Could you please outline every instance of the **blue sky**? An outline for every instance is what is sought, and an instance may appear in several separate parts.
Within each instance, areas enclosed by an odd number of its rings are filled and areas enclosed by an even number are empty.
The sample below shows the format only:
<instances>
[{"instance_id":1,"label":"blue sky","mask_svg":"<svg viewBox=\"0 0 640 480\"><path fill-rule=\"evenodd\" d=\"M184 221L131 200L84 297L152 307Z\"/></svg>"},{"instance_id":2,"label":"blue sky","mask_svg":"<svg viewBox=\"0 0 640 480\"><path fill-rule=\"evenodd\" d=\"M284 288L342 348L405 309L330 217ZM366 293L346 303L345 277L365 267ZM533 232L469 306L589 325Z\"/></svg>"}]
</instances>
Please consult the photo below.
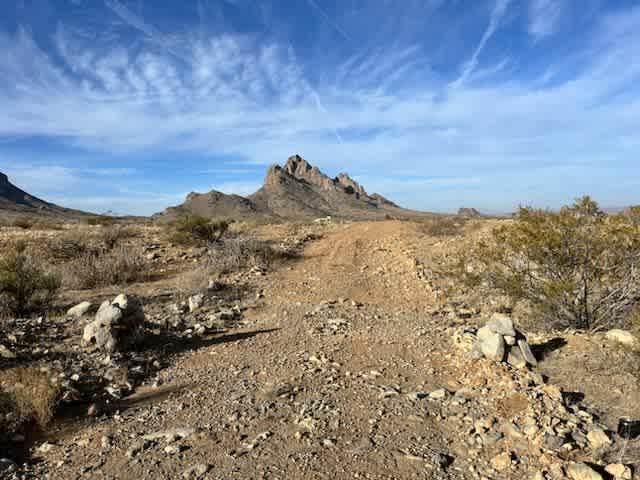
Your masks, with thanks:
<instances>
[{"instance_id":1,"label":"blue sky","mask_svg":"<svg viewBox=\"0 0 640 480\"><path fill-rule=\"evenodd\" d=\"M613 0L346 0L10 0L0 6L0 169L22 188L63 205L99 212L150 214L181 201L189 191L219 190L247 195L260 187L267 165L282 162L296 152L331 175L345 170L367 187L409 207L441 212L468 205L489 211L507 211L520 204L555 207L587 192L608 207L640 202L640 2Z\"/></svg>"}]
</instances>

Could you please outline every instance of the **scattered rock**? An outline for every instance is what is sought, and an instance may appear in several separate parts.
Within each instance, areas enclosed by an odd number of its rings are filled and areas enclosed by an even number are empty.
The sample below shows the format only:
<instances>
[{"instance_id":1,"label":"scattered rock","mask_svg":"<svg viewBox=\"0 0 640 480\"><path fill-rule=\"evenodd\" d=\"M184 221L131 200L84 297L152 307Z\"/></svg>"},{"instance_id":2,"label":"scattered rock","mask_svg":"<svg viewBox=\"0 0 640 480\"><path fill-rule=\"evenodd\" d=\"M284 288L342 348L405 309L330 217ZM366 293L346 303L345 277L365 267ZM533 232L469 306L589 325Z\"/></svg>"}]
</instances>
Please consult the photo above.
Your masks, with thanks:
<instances>
[{"instance_id":1,"label":"scattered rock","mask_svg":"<svg viewBox=\"0 0 640 480\"><path fill-rule=\"evenodd\" d=\"M503 471L507 469L511 466L511 454L508 452L504 452L497 455L491 459L491 464L494 469L498 471Z\"/></svg>"},{"instance_id":2,"label":"scattered rock","mask_svg":"<svg viewBox=\"0 0 640 480\"><path fill-rule=\"evenodd\" d=\"M611 444L611 440L607 434L603 430L599 429L593 429L587 433L587 438L589 445L592 449L597 450L602 448Z\"/></svg>"},{"instance_id":3,"label":"scattered rock","mask_svg":"<svg viewBox=\"0 0 640 480\"><path fill-rule=\"evenodd\" d=\"M517 368L524 368L527 366L527 362L524 357L520 349L518 348L510 348L507 357L507 362L511 365Z\"/></svg>"},{"instance_id":4,"label":"scattered rock","mask_svg":"<svg viewBox=\"0 0 640 480\"><path fill-rule=\"evenodd\" d=\"M516 332L513 323L512 319L507 315L498 313L494 313L486 325L492 332L497 333L503 336L516 337Z\"/></svg>"},{"instance_id":5,"label":"scattered rock","mask_svg":"<svg viewBox=\"0 0 640 480\"><path fill-rule=\"evenodd\" d=\"M15 359L16 355L4 345L0 344L0 357L6 359Z\"/></svg>"},{"instance_id":6,"label":"scattered rock","mask_svg":"<svg viewBox=\"0 0 640 480\"><path fill-rule=\"evenodd\" d=\"M0 476L9 475L16 472L18 467L16 463L11 460L7 458L0 458Z\"/></svg>"},{"instance_id":7,"label":"scattered rock","mask_svg":"<svg viewBox=\"0 0 640 480\"><path fill-rule=\"evenodd\" d=\"M184 471L182 475L183 479L199 479L203 477L209 471L211 467L205 464L198 464L191 467Z\"/></svg>"},{"instance_id":8,"label":"scattered rock","mask_svg":"<svg viewBox=\"0 0 640 480\"><path fill-rule=\"evenodd\" d=\"M478 359L484 357L497 362L501 362L505 360L510 364L518 368L524 368L528 365L536 366L537 362L524 335L513 327L513 322L509 316L496 313L491 318L486 325L480 328L474 336L467 326L462 332L456 332L453 336L453 341L460 347L471 352L471 358Z\"/></svg>"},{"instance_id":9,"label":"scattered rock","mask_svg":"<svg viewBox=\"0 0 640 480\"><path fill-rule=\"evenodd\" d=\"M121 294L111 302L105 301L100 307L93 321L86 325L83 333L82 342L83 347L95 350L103 350L109 352L115 351L123 341L132 343L143 325L145 317L142 305L136 297Z\"/></svg>"},{"instance_id":10,"label":"scattered rock","mask_svg":"<svg viewBox=\"0 0 640 480\"><path fill-rule=\"evenodd\" d=\"M566 472L569 478L573 480L603 480L602 476L587 465L583 463L573 463L566 467Z\"/></svg>"},{"instance_id":11,"label":"scattered rock","mask_svg":"<svg viewBox=\"0 0 640 480\"><path fill-rule=\"evenodd\" d=\"M524 338L520 338L517 342L520 350L524 358L527 363L533 366L537 366L537 360L533 354L530 347L528 343Z\"/></svg>"},{"instance_id":12,"label":"scattered rock","mask_svg":"<svg viewBox=\"0 0 640 480\"><path fill-rule=\"evenodd\" d=\"M485 326L478 330L477 339L478 337L479 349L486 358L499 362L503 360L505 353L505 343L502 336L498 333L493 332L490 328Z\"/></svg>"},{"instance_id":13,"label":"scattered rock","mask_svg":"<svg viewBox=\"0 0 640 480\"><path fill-rule=\"evenodd\" d=\"M620 344L626 347L636 347L640 343L637 337L636 337L628 331L620 329L613 329L606 332L605 337L609 340L616 343Z\"/></svg>"},{"instance_id":14,"label":"scattered rock","mask_svg":"<svg viewBox=\"0 0 640 480\"><path fill-rule=\"evenodd\" d=\"M631 480L633 477L632 472L630 468L622 464L609 464L605 469L606 472L611 475L617 480Z\"/></svg>"},{"instance_id":15,"label":"scattered rock","mask_svg":"<svg viewBox=\"0 0 640 480\"><path fill-rule=\"evenodd\" d=\"M176 428L168 430L156 432L149 434L145 435L142 437L144 440L155 441L162 439L169 442L185 439L196 433L196 428Z\"/></svg>"},{"instance_id":16,"label":"scattered rock","mask_svg":"<svg viewBox=\"0 0 640 480\"><path fill-rule=\"evenodd\" d=\"M67 316L75 319L80 318L89 312L93 305L91 302L85 301L75 306L70 308L67 312Z\"/></svg>"},{"instance_id":17,"label":"scattered rock","mask_svg":"<svg viewBox=\"0 0 640 480\"><path fill-rule=\"evenodd\" d=\"M190 297L189 297L188 301L189 311L192 313L199 309L203 304L204 302L204 295L202 294L197 294Z\"/></svg>"},{"instance_id":18,"label":"scattered rock","mask_svg":"<svg viewBox=\"0 0 640 480\"><path fill-rule=\"evenodd\" d=\"M443 388L435 390L429 393L429 398L433 400L440 400L445 399L448 393L447 390Z\"/></svg>"}]
</instances>

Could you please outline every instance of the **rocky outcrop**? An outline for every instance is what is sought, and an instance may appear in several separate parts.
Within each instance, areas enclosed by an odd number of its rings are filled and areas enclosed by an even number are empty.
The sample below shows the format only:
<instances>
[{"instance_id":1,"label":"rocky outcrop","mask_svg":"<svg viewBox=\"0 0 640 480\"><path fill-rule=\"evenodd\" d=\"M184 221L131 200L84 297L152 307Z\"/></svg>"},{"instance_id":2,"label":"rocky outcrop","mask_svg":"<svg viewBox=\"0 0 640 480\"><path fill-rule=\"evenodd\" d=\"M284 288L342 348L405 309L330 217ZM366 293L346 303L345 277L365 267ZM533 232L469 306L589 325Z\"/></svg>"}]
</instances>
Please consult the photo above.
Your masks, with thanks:
<instances>
[{"instance_id":1,"label":"rocky outcrop","mask_svg":"<svg viewBox=\"0 0 640 480\"><path fill-rule=\"evenodd\" d=\"M133 344L143 326L145 318L141 302L135 297L121 294L112 301L104 301L95 315L95 320L85 326L82 339L82 346L92 350L102 350L108 352L113 352L125 344Z\"/></svg>"},{"instance_id":2,"label":"rocky outcrop","mask_svg":"<svg viewBox=\"0 0 640 480\"><path fill-rule=\"evenodd\" d=\"M479 218L483 216L479 211L474 208L468 208L464 207L458 209L457 215L470 218Z\"/></svg>"},{"instance_id":3,"label":"rocky outcrop","mask_svg":"<svg viewBox=\"0 0 640 480\"><path fill-rule=\"evenodd\" d=\"M537 361L530 347L524 334L515 328L512 319L507 315L495 313L484 326L475 331L470 327L466 327L462 330L455 333L453 338L454 342L464 349L469 350L473 358L486 358L496 362L505 362L515 367L520 368L537 365Z\"/></svg>"},{"instance_id":4,"label":"rocky outcrop","mask_svg":"<svg viewBox=\"0 0 640 480\"><path fill-rule=\"evenodd\" d=\"M282 218L315 218L331 216L337 218L368 219L384 218L388 216L403 218L420 215L419 213L405 210L378 194L369 195L364 187L345 173L340 173L335 179L330 177L298 155L293 155L287 159L284 166L274 165L268 168L263 185L258 191L246 198L235 195L228 195L215 191L204 194L190 194L183 205L170 208L155 216L158 220L169 220L188 213L200 215L207 217L228 218L277 217Z\"/></svg>"}]
</instances>

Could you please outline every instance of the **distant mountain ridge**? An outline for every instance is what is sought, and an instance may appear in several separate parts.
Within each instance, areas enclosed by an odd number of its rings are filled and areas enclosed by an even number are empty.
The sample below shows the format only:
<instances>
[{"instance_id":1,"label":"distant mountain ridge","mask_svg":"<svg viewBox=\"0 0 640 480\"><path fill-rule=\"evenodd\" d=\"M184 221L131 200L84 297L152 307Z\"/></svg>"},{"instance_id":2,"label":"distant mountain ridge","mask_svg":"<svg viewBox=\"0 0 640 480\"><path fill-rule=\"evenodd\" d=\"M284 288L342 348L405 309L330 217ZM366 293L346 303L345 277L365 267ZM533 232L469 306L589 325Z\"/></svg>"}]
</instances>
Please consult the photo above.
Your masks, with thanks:
<instances>
[{"instance_id":1,"label":"distant mountain ridge","mask_svg":"<svg viewBox=\"0 0 640 480\"><path fill-rule=\"evenodd\" d=\"M65 208L43 200L28 193L12 184L6 174L0 172L0 213L4 213L13 216L23 214L31 214L44 216L67 217L78 217L90 214L76 210Z\"/></svg>"},{"instance_id":2,"label":"distant mountain ridge","mask_svg":"<svg viewBox=\"0 0 640 480\"><path fill-rule=\"evenodd\" d=\"M340 173L335 179L330 177L297 154L288 158L284 166L274 165L269 167L262 187L253 194L246 197L225 194L216 190L206 193L190 193L182 205L171 207L153 217L167 220L183 214L194 214L207 217L244 218L315 218L329 216L350 219L415 216L421 213L404 209L379 194L368 194L365 188L345 173Z\"/></svg>"}]
</instances>

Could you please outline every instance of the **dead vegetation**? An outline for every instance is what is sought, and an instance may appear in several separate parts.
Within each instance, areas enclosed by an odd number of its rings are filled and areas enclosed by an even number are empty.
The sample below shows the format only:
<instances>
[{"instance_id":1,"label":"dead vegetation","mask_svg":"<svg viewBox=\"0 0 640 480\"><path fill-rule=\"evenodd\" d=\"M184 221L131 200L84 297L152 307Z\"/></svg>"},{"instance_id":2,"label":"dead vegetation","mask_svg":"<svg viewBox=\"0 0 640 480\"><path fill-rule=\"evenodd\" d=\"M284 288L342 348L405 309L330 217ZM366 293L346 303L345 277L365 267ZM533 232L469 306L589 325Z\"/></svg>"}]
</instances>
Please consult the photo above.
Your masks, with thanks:
<instances>
[{"instance_id":1,"label":"dead vegetation","mask_svg":"<svg viewBox=\"0 0 640 480\"><path fill-rule=\"evenodd\" d=\"M124 285L145 280L148 276L147 265L141 248L126 241L138 237L139 233L133 226L112 225L106 227L102 227L97 231L80 230L68 232L63 235L46 240L40 248L41 254L48 259L60 273L63 283L67 288L78 289L88 289L114 285Z\"/></svg>"},{"instance_id":2,"label":"dead vegetation","mask_svg":"<svg viewBox=\"0 0 640 480\"><path fill-rule=\"evenodd\" d=\"M148 275L146 263L141 250L136 247L119 245L109 250L97 250L87 251L62 267L63 277L67 286L74 289L89 289L114 285L125 285L145 280Z\"/></svg>"},{"instance_id":3,"label":"dead vegetation","mask_svg":"<svg viewBox=\"0 0 640 480\"><path fill-rule=\"evenodd\" d=\"M220 273L230 273L241 269L254 267L263 268L269 268L280 262L292 257L292 254L273 246L270 243L245 235L223 239L214 244L209 248L207 258L207 264L211 270Z\"/></svg>"},{"instance_id":4,"label":"dead vegetation","mask_svg":"<svg viewBox=\"0 0 640 480\"><path fill-rule=\"evenodd\" d=\"M51 303L60 288L60 280L58 276L45 270L44 266L27 249L27 245L23 242L18 242L9 249L0 259L0 312L5 314L26 315L31 313L44 311Z\"/></svg>"},{"instance_id":5,"label":"dead vegetation","mask_svg":"<svg viewBox=\"0 0 640 480\"><path fill-rule=\"evenodd\" d=\"M49 373L36 367L22 368L22 367L3 370L0 379L0 431L9 434L20 430L24 425L33 424L42 429L48 424L53 415L60 391L59 386L53 382Z\"/></svg>"},{"instance_id":6,"label":"dead vegetation","mask_svg":"<svg viewBox=\"0 0 640 480\"><path fill-rule=\"evenodd\" d=\"M449 237L463 234L465 226L469 223L469 218L457 216L443 216L435 216L420 222L421 228L424 234L434 237Z\"/></svg>"}]
</instances>

